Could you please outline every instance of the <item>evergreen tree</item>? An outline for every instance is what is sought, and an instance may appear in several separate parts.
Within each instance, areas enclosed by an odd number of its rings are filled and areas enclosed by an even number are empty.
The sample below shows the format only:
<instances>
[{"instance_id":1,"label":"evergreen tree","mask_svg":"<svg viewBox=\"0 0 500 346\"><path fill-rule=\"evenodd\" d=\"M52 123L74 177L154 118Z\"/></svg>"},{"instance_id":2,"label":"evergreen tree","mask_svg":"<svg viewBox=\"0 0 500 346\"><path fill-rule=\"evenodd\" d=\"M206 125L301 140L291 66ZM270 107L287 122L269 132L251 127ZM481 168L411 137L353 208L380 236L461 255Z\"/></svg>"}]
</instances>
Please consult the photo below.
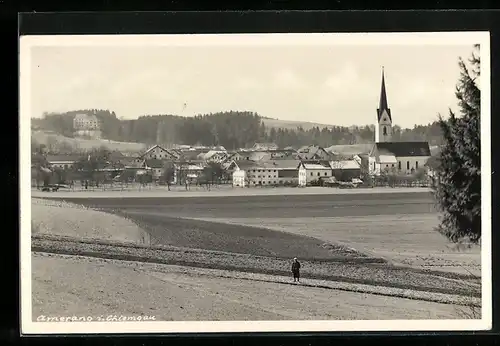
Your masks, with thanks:
<instances>
[{"instance_id":1,"label":"evergreen tree","mask_svg":"<svg viewBox=\"0 0 500 346\"><path fill-rule=\"evenodd\" d=\"M480 159L480 90L477 82L480 64L478 51L470 60L472 67L469 71L463 60L458 60L461 72L459 81L457 85L456 94L461 114L457 117L450 109L450 116L447 120L440 118L440 124L444 139L444 144L440 153L434 188L434 193L439 208L442 213L441 222L437 230L453 242L469 241L473 243L479 243L481 236L481 182Z\"/></svg>"}]
</instances>

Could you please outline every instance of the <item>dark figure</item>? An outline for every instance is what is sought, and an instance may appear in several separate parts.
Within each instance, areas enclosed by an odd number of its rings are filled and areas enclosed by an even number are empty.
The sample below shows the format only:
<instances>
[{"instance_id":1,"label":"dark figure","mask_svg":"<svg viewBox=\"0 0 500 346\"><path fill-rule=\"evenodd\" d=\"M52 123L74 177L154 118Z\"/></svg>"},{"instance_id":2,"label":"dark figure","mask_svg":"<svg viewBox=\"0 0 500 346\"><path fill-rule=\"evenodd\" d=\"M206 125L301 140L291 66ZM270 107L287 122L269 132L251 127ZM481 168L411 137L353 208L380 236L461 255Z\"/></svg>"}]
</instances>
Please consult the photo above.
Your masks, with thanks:
<instances>
[{"instance_id":1,"label":"dark figure","mask_svg":"<svg viewBox=\"0 0 500 346\"><path fill-rule=\"evenodd\" d=\"M292 265L292 268L291 268L294 280L294 282L300 282L300 266L301 268L300 262L296 259L298 258L294 258Z\"/></svg>"}]
</instances>

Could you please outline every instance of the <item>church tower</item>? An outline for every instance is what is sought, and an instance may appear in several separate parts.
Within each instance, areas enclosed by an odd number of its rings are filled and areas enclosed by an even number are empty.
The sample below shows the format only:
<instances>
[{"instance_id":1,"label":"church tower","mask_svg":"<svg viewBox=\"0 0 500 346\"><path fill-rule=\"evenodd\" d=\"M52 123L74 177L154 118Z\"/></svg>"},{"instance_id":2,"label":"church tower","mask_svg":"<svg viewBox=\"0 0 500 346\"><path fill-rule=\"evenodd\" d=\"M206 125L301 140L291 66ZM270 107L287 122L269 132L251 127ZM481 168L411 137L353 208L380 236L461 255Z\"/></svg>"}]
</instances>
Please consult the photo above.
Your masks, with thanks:
<instances>
[{"instance_id":1,"label":"church tower","mask_svg":"<svg viewBox=\"0 0 500 346\"><path fill-rule=\"evenodd\" d=\"M384 142L390 142L392 135L392 121L391 112L388 106L385 83L384 70L382 67L382 81L380 99L379 103L379 107L377 110L377 122L375 125L375 143Z\"/></svg>"}]
</instances>

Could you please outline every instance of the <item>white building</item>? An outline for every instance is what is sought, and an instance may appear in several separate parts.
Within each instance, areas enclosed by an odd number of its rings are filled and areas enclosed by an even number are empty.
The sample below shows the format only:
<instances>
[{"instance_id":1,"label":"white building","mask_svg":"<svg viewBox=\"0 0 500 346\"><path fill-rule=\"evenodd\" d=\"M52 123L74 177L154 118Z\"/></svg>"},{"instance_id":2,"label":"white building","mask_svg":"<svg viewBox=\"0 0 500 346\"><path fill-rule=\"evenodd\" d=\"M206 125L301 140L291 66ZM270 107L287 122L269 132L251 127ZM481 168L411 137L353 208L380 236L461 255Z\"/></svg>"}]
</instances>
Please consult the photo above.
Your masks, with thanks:
<instances>
[{"instance_id":1,"label":"white building","mask_svg":"<svg viewBox=\"0 0 500 346\"><path fill-rule=\"evenodd\" d=\"M245 170L236 169L233 173L232 176L233 187L246 187L247 176Z\"/></svg>"},{"instance_id":2,"label":"white building","mask_svg":"<svg viewBox=\"0 0 500 346\"><path fill-rule=\"evenodd\" d=\"M314 182L318 182L325 179L332 177L332 169L330 163L327 161L320 161L316 162L302 162L299 167L299 186L306 186Z\"/></svg>"},{"instance_id":3,"label":"white building","mask_svg":"<svg viewBox=\"0 0 500 346\"><path fill-rule=\"evenodd\" d=\"M75 136L86 136L94 138L100 138L101 136L100 126L100 122L97 117L93 114L85 114L81 113L76 115L73 120L73 127Z\"/></svg>"},{"instance_id":4,"label":"white building","mask_svg":"<svg viewBox=\"0 0 500 346\"><path fill-rule=\"evenodd\" d=\"M420 169L424 169L425 165L431 154L428 142L392 142L392 115L388 106L385 82L384 72L382 72L382 83L379 107L377 110L377 122L375 125L375 143L371 150L368 158L369 174L374 175L379 175L384 172L398 174L412 174Z\"/></svg>"}]
</instances>

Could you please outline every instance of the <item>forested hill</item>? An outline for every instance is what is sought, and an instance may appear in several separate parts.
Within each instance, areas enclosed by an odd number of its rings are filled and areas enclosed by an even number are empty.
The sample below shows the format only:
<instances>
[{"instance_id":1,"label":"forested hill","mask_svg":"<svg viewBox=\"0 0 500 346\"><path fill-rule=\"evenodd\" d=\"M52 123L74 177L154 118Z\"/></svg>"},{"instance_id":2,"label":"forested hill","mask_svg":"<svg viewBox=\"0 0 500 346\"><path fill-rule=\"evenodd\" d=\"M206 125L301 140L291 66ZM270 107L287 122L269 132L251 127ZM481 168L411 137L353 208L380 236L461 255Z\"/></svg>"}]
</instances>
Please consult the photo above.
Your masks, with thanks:
<instances>
[{"instance_id":1,"label":"forested hill","mask_svg":"<svg viewBox=\"0 0 500 346\"><path fill-rule=\"evenodd\" d=\"M62 113L47 113L41 118L32 118L32 126L44 130L53 131L68 137L73 137L73 118L78 113L94 113L101 122L102 138L118 141L135 142L150 144L159 144L220 145L230 149L252 146L256 142L274 142L281 147L291 146L296 147L313 144L328 147L332 145L372 143L374 139L374 126L353 126L349 127L335 126L314 126L305 130L301 125L294 129L290 128L289 124L284 128L279 128L279 121L273 121L272 127L265 125L266 120L254 112L242 111L230 111L206 114L193 117L184 117L173 115L145 115L133 120L120 120L112 110L85 109ZM394 126L393 141L427 141L432 145L439 145L443 142L439 124L436 122L425 126L416 126L412 129L403 129L398 126Z\"/></svg>"}]
</instances>

